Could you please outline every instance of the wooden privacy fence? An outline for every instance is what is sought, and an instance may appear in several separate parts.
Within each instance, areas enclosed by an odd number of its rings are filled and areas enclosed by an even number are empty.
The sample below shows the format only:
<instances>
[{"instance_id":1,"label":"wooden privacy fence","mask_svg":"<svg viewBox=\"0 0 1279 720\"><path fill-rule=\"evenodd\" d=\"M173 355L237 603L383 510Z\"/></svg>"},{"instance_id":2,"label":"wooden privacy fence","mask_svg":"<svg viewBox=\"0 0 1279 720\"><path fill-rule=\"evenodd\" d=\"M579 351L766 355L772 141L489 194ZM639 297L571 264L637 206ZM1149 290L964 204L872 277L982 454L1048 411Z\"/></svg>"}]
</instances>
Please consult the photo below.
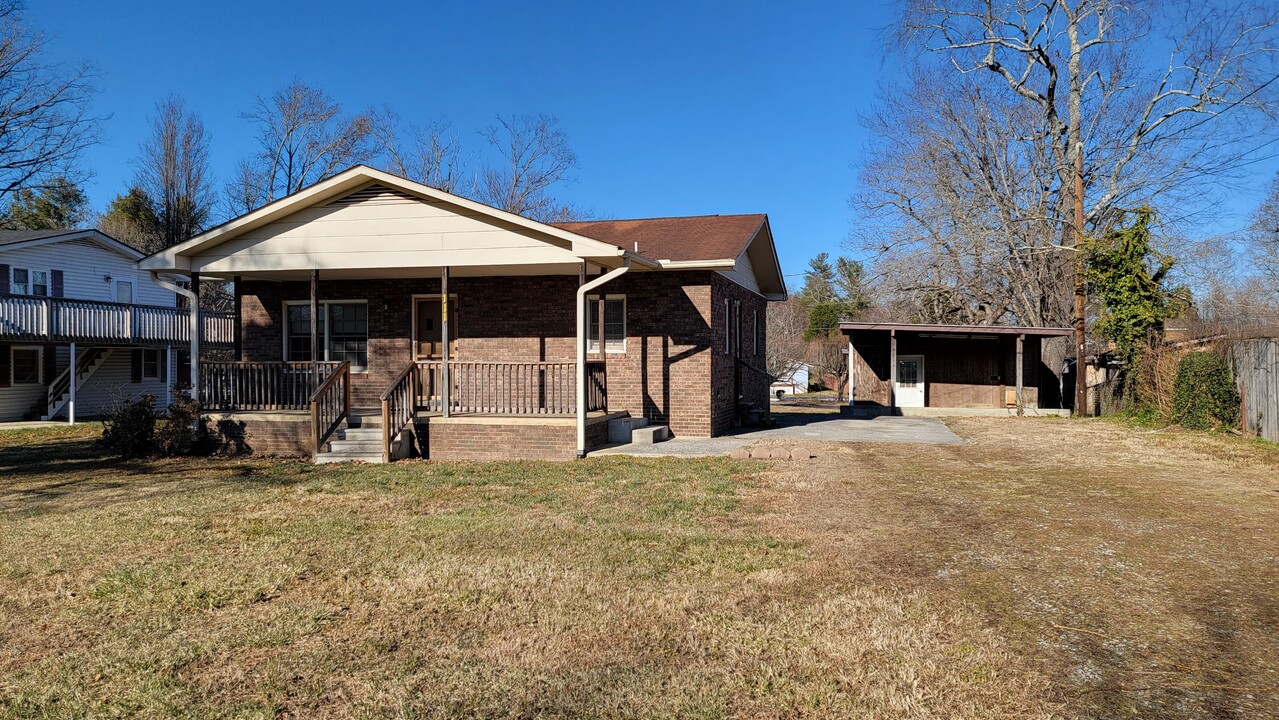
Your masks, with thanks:
<instances>
[{"instance_id":1,"label":"wooden privacy fence","mask_svg":"<svg viewBox=\"0 0 1279 720\"><path fill-rule=\"evenodd\" d=\"M87 300L15 295L0 295L0 337L28 340L77 341L108 343L156 343L177 344L189 341L189 310L184 308L116 303ZM231 313L206 312L201 312L202 330L201 342L221 345L232 344L234 336L234 319Z\"/></svg>"},{"instance_id":2,"label":"wooden privacy fence","mask_svg":"<svg viewBox=\"0 0 1279 720\"><path fill-rule=\"evenodd\" d=\"M449 412L500 415L573 415L576 411L576 362L475 362L449 361ZM437 412L443 410L443 361L418 361L419 404L424 410ZM586 371L587 411L607 409L607 386L605 364L601 362L588 362Z\"/></svg>"},{"instance_id":3,"label":"wooden privacy fence","mask_svg":"<svg viewBox=\"0 0 1279 720\"><path fill-rule=\"evenodd\" d=\"M200 405L204 409L247 410L309 410L312 393L341 366L336 362L249 362L205 361L200 364Z\"/></svg>"},{"instance_id":4,"label":"wooden privacy fence","mask_svg":"<svg viewBox=\"0 0 1279 720\"><path fill-rule=\"evenodd\" d=\"M1235 379L1240 391L1244 430L1272 442L1279 442L1279 337L1239 341L1233 344L1229 353Z\"/></svg>"}]
</instances>

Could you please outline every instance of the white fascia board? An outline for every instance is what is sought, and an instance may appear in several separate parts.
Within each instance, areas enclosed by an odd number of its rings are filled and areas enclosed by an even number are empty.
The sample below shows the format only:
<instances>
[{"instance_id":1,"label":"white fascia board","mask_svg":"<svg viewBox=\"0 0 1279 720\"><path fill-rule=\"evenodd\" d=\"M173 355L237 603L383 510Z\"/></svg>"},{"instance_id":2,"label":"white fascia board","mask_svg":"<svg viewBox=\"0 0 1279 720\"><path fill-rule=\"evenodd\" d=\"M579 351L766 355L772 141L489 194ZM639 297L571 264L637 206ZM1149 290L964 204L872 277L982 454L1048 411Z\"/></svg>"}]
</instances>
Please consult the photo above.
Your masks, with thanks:
<instances>
[{"instance_id":1,"label":"white fascia board","mask_svg":"<svg viewBox=\"0 0 1279 720\"><path fill-rule=\"evenodd\" d=\"M0 246L0 251L22 249L63 242L83 239L92 241L105 248L116 252L127 257L132 260L137 260L144 257L144 253L126 245L97 230L70 232L65 234L34 239Z\"/></svg>"}]
</instances>

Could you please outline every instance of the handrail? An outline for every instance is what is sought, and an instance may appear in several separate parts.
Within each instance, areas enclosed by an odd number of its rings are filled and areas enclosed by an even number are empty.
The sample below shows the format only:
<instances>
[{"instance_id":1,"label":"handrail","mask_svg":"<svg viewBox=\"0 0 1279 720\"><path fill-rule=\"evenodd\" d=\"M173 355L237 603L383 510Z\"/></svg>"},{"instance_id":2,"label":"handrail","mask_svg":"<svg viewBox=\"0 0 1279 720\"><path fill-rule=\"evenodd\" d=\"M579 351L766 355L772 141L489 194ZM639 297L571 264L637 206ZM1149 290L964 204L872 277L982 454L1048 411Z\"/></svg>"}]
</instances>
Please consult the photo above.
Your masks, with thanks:
<instances>
[{"instance_id":1,"label":"handrail","mask_svg":"<svg viewBox=\"0 0 1279 720\"><path fill-rule=\"evenodd\" d=\"M349 417L351 390L349 361L345 361L328 377L320 385L310 397L310 406L312 422L313 458L318 457L320 450L331 435Z\"/></svg>"},{"instance_id":2,"label":"handrail","mask_svg":"<svg viewBox=\"0 0 1279 720\"><path fill-rule=\"evenodd\" d=\"M417 361L409 363L399 372L380 396L382 416L382 453L384 462L390 462L392 440L406 424L412 420L418 406Z\"/></svg>"},{"instance_id":3,"label":"handrail","mask_svg":"<svg viewBox=\"0 0 1279 720\"><path fill-rule=\"evenodd\" d=\"M448 398L450 412L499 415L571 415L575 412L576 394L575 385L576 363L572 361L450 361L448 363L450 384ZM421 405L429 411L444 411L443 360L417 361L421 393ZM601 372L598 376L599 389L603 393L603 377Z\"/></svg>"}]
</instances>

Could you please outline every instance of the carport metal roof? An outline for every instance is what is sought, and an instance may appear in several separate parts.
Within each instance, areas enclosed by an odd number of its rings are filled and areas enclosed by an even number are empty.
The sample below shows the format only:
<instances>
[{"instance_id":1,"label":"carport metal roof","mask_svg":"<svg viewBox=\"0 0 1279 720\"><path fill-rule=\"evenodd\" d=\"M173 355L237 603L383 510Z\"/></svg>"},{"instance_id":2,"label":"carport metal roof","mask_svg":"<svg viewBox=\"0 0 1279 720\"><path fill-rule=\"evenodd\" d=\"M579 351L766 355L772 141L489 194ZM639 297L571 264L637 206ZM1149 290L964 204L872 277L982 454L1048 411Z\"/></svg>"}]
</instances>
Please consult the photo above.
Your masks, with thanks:
<instances>
[{"instance_id":1,"label":"carport metal roof","mask_svg":"<svg viewBox=\"0 0 1279 720\"><path fill-rule=\"evenodd\" d=\"M1045 327L1000 326L990 325L954 325L907 323L857 322L841 322L839 328L845 334L850 334L856 331L885 331L912 332L933 335L968 336L979 335L1019 335L1043 337L1070 336L1074 329L1066 327L1049 328Z\"/></svg>"}]
</instances>

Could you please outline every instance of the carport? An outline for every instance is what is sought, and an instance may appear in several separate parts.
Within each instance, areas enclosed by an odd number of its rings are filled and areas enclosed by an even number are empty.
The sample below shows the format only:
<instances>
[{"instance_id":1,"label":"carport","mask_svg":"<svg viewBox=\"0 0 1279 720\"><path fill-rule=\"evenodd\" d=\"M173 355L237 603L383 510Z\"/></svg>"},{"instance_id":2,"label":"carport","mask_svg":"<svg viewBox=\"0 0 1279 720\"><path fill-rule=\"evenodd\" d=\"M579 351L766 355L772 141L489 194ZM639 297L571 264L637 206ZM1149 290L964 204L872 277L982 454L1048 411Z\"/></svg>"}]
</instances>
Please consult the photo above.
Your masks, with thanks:
<instances>
[{"instance_id":1,"label":"carport","mask_svg":"<svg viewBox=\"0 0 1279 720\"><path fill-rule=\"evenodd\" d=\"M850 400L844 410L856 416L888 414L952 414L945 411L965 410L972 414L998 414L1030 411L1063 414L1061 409L1040 407L1042 383L1057 382L1056 376L1041 362L1041 343L1044 338L1071 335L1071 328L1041 328L1006 326L969 326L928 324L848 322L839 325L848 342Z\"/></svg>"}]
</instances>

